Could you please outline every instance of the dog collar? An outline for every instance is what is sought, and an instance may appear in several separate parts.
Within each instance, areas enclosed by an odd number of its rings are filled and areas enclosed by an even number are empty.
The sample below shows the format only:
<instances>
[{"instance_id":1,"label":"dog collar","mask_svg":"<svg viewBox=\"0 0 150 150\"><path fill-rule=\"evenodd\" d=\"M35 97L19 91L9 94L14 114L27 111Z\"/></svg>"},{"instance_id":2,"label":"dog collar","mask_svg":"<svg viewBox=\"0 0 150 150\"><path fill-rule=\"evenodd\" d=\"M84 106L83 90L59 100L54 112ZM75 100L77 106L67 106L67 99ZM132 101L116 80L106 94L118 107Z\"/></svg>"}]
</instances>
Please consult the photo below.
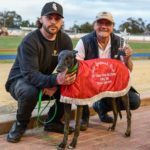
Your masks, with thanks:
<instances>
[{"instance_id":1,"label":"dog collar","mask_svg":"<svg viewBox=\"0 0 150 150\"><path fill-rule=\"evenodd\" d=\"M77 62L75 66L74 64L74 68L73 66L72 68L68 70L68 73L71 73L77 70L78 68L78 64Z\"/></svg>"}]
</instances>

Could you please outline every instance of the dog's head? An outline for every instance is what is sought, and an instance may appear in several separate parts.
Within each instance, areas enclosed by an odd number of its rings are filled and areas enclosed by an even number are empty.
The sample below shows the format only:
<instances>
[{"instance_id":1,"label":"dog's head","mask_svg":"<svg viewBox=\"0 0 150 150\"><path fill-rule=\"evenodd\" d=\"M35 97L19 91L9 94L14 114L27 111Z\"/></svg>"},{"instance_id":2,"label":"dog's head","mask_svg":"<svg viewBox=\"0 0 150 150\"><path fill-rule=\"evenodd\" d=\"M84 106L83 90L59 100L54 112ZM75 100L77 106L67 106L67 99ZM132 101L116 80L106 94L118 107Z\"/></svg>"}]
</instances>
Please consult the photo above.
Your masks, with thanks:
<instances>
[{"instance_id":1,"label":"dog's head","mask_svg":"<svg viewBox=\"0 0 150 150\"><path fill-rule=\"evenodd\" d=\"M62 72L66 70L67 68L68 72L72 72L68 70L72 70L72 69L76 64L77 63L76 56L77 51L73 50L72 51L68 50L65 50L61 51L58 55L58 64L56 70L58 72Z\"/></svg>"}]
</instances>

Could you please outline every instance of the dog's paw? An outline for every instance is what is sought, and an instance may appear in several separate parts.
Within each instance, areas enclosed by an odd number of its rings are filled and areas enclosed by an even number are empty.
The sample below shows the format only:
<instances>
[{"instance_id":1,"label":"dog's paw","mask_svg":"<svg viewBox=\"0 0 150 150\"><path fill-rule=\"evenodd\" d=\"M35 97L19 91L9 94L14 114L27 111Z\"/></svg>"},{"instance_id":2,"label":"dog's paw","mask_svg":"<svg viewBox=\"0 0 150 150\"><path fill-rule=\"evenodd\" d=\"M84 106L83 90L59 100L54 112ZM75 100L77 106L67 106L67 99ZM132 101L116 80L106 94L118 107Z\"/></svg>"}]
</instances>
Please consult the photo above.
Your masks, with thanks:
<instances>
[{"instance_id":1,"label":"dog's paw","mask_svg":"<svg viewBox=\"0 0 150 150\"><path fill-rule=\"evenodd\" d=\"M108 131L114 131L116 129L112 126L111 125L108 129Z\"/></svg>"},{"instance_id":2,"label":"dog's paw","mask_svg":"<svg viewBox=\"0 0 150 150\"><path fill-rule=\"evenodd\" d=\"M67 148L69 149L73 149L76 148L71 146L71 145L68 145Z\"/></svg>"},{"instance_id":3,"label":"dog's paw","mask_svg":"<svg viewBox=\"0 0 150 150\"><path fill-rule=\"evenodd\" d=\"M69 149L74 149L75 148L77 143L73 141L74 142L72 142L66 147Z\"/></svg>"},{"instance_id":4,"label":"dog's paw","mask_svg":"<svg viewBox=\"0 0 150 150\"><path fill-rule=\"evenodd\" d=\"M57 150L64 150L66 146L66 144L62 142L57 146Z\"/></svg>"},{"instance_id":5,"label":"dog's paw","mask_svg":"<svg viewBox=\"0 0 150 150\"><path fill-rule=\"evenodd\" d=\"M126 132L125 131L125 136L128 137L130 137L131 133L130 131Z\"/></svg>"},{"instance_id":6,"label":"dog's paw","mask_svg":"<svg viewBox=\"0 0 150 150\"><path fill-rule=\"evenodd\" d=\"M58 145L57 150L65 150L65 148L60 148Z\"/></svg>"}]
</instances>

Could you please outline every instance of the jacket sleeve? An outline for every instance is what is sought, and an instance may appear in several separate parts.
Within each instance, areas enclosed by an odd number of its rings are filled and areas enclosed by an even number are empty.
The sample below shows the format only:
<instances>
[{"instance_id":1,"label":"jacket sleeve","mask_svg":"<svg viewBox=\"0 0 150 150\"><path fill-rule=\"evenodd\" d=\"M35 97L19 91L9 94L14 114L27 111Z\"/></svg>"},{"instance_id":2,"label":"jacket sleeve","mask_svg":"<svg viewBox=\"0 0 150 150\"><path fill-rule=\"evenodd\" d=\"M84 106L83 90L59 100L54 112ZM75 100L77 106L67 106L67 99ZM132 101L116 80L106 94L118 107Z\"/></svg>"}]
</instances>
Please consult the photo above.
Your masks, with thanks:
<instances>
[{"instance_id":1,"label":"jacket sleeve","mask_svg":"<svg viewBox=\"0 0 150 150\"><path fill-rule=\"evenodd\" d=\"M76 59L80 60L84 60L85 58L85 50L84 45L82 39L80 39L76 45L75 49L78 53L76 55Z\"/></svg>"},{"instance_id":2,"label":"jacket sleeve","mask_svg":"<svg viewBox=\"0 0 150 150\"><path fill-rule=\"evenodd\" d=\"M18 57L20 68L21 73L25 80L36 87L40 88L51 87L55 86L56 84L56 76L55 74L47 75L44 74L39 71L39 59L38 55L39 51L36 45L33 44L34 41L25 40L27 41L23 41L19 49L18 53Z\"/></svg>"}]
</instances>

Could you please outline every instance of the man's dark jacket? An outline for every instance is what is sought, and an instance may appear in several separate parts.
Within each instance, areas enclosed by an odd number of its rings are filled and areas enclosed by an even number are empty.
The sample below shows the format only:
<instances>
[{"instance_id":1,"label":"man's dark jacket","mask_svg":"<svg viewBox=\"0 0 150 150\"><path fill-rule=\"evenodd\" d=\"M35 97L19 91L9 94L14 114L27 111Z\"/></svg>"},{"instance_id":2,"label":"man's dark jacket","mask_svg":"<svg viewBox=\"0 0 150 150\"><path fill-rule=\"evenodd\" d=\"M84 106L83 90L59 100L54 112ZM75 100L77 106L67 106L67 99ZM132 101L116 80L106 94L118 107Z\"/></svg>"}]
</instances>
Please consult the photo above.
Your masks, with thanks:
<instances>
[{"instance_id":1,"label":"man's dark jacket","mask_svg":"<svg viewBox=\"0 0 150 150\"><path fill-rule=\"evenodd\" d=\"M83 37L82 36L83 45L84 43L85 53L85 60L97 58L99 57L98 50L98 45L97 41L96 32L94 32L96 31L92 32L89 34ZM115 55L117 55L118 49L121 45L120 44L120 40L122 45L123 41L123 40L118 36L112 33L110 36L111 36L111 58L114 58Z\"/></svg>"},{"instance_id":2,"label":"man's dark jacket","mask_svg":"<svg viewBox=\"0 0 150 150\"><path fill-rule=\"evenodd\" d=\"M43 88L52 87L56 85L56 75L52 73L56 66L58 62L57 61L58 58L57 55L53 55L57 52L57 54L62 50L69 49L67 50L71 50L73 49L72 42L70 38L67 34L60 30L57 34L55 41L50 41L44 38L39 29L36 30L28 34L22 41L18 48L17 55L16 59L13 65L9 74L8 79L5 86L6 86L6 90L9 91L9 88L12 83L20 78L24 78L28 83L38 88Z\"/></svg>"}]
</instances>

